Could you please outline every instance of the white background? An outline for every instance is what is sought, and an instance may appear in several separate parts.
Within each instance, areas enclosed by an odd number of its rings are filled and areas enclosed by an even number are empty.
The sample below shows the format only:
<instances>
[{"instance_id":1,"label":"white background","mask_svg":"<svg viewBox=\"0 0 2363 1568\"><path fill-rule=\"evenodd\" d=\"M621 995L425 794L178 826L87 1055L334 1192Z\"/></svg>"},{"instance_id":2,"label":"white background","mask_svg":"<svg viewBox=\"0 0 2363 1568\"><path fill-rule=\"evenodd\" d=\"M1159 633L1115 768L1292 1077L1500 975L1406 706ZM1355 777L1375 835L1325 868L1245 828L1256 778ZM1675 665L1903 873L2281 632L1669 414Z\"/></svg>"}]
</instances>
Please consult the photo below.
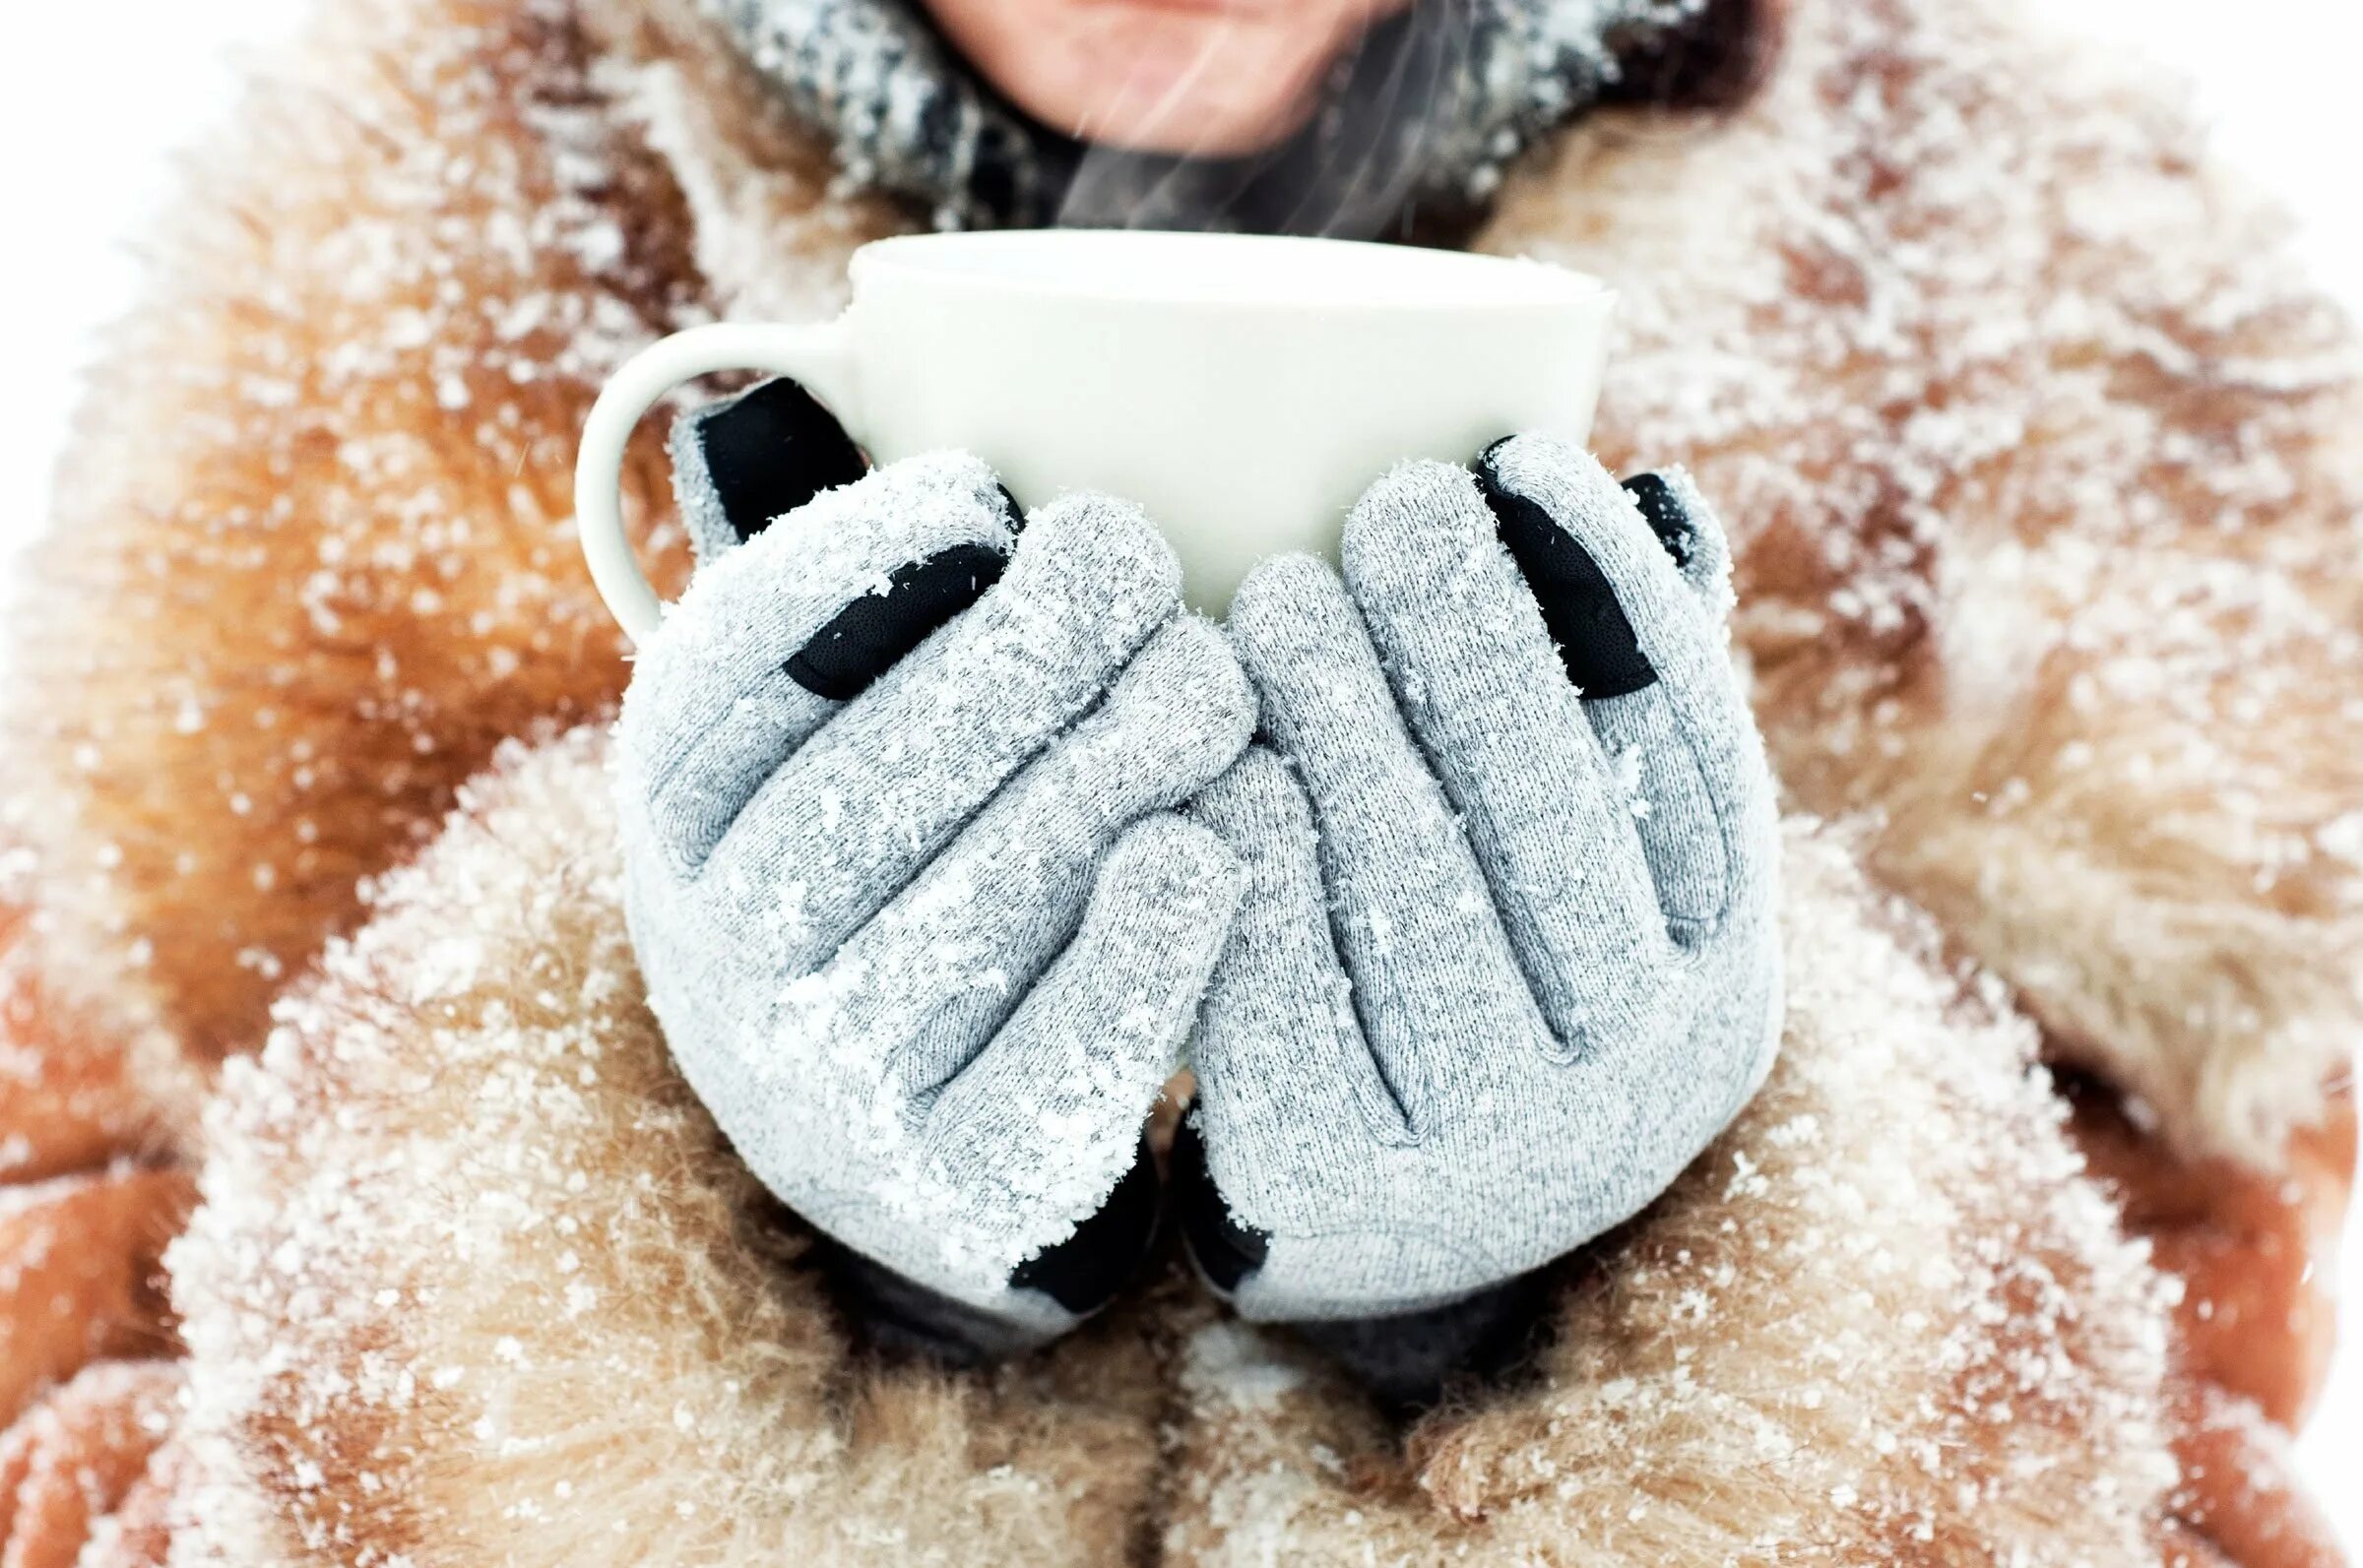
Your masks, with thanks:
<instances>
[{"instance_id":1,"label":"white background","mask_svg":"<svg viewBox=\"0 0 2363 1568\"><path fill-rule=\"evenodd\" d=\"M92 333L131 299L139 269L126 241L174 184L172 157L226 111L238 77L237 64L288 31L307 0L52 0L9 6L10 46L0 50L0 197L10 218L0 248L0 310L7 314L0 360L0 554L40 526L51 465L77 395L76 373L92 352ZM2193 80L2201 103L2218 123L2222 153L2288 196L2304 221L2300 244L2326 285L2363 310L2363 95L2355 75L2363 54L2363 11L2348 0L2249 0L2234 9L2216 0L2043 0L2041 8L2150 52ZM2363 1534L2363 1343L2344 1356L2336 1388L2305 1444L2305 1467L2360 1553ZM2345 1262L2348 1336L2363 1342L2363 1233Z\"/></svg>"}]
</instances>

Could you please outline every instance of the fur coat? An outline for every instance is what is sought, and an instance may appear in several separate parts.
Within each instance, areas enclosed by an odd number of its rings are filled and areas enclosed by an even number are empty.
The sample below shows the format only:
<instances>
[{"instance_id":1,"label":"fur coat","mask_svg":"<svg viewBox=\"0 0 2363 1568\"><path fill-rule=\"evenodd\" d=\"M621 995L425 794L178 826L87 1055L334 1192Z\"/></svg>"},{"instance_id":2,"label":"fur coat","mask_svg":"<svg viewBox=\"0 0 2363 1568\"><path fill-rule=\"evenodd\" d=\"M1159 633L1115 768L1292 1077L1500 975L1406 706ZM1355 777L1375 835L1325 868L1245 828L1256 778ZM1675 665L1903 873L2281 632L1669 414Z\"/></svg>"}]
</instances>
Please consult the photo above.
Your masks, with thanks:
<instances>
[{"instance_id":1,"label":"fur coat","mask_svg":"<svg viewBox=\"0 0 2363 1568\"><path fill-rule=\"evenodd\" d=\"M1599 438L1611 463L1688 463L1735 530L1742 656L1794 820L1785 931L1795 993L1783 1065L1758 1104L1643 1219L1568 1263L1531 1374L1399 1433L1295 1346L1212 1312L1170 1269L1070 1344L982 1377L871 1364L850 1349L804 1237L763 1205L667 1064L616 918L599 732L629 670L571 538L569 477L578 424L605 373L655 334L715 316L817 316L839 303L846 253L912 217L854 190L684 0L326 0L311 35L206 159L150 291L102 366L15 617L0 836L0 1562L901 1563L2326 1562L2336 1557L2274 1466L2328 1354L2327 1272L2310 1267L2352 1176L2348 1053L2363 1017L2363 392L2347 325L2290 274L2274 219L2208 163L2187 114L2130 68L2057 42L2004 0L1808 0L1746 11L1747 87L1721 108L1596 111L1526 157L1471 243L1600 272L1627 299ZM676 583L686 564L653 430L628 477L645 550Z\"/></svg>"}]
</instances>

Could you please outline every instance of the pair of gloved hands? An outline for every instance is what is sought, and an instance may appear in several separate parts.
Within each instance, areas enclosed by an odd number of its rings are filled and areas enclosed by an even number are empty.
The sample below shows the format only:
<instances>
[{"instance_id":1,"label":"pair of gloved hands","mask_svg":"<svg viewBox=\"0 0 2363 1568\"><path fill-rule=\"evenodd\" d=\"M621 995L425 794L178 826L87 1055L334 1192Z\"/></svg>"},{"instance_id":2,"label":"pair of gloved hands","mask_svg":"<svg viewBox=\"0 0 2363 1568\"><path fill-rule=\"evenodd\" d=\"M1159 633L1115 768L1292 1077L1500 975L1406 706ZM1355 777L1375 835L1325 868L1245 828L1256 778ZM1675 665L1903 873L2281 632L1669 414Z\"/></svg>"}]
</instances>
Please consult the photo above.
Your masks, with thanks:
<instances>
[{"instance_id":1,"label":"pair of gloved hands","mask_svg":"<svg viewBox=\"0 0 2363 1568\"><path fill-rule=\"evenodd\" d=\"M703 569L641 655L619 728L629 916L656 1011L685 1075L758 1177L836 1242L881 1320L949 1353L993 1353L1054 1337L1109 1300L1149 1247L1163 1206L1143 1123L1184 1050L1200 1086L1173 1161L1182 1227L1203 1275L1249 1319L1354 1327L1463 1311L1637 1212L1734 1116L1766 1073L1778 1039L1774 807L1758 741L1725 658L1729 553L1717 524L1682 477L1615 481L1586 455L1543 438L1502 442L1468 470L1409 464L1374 485L1346 524L1343 576L1308 556L1270 560L1242 587L1225 629L1182 610L1175 556L1136 508L1097 496L1063 498L1028 520L977 460L947 453L871 471L790 383L774 383L682 421L675 466ZM1454 1334L1420 1337L1456 1358Z\"/></svg>"}]
</instances>

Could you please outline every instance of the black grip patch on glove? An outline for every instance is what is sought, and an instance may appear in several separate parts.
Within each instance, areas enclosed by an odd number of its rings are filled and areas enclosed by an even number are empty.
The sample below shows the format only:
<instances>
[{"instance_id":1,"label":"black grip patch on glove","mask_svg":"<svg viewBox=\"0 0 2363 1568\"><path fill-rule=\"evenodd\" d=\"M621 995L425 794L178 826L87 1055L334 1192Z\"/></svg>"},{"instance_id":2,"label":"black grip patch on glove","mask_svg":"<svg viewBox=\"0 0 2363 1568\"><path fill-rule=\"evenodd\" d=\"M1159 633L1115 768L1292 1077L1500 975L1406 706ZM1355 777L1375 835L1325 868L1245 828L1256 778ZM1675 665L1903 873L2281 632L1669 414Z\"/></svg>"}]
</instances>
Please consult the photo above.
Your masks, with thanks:
<instances>
[{"instance_id":1,"label":"black grip patch on glove","mask_svg":"<svg viewBox=\"0 0 2363 1568\"><path fill-rule=\"evenodd\" d=\"M961 544L894 570L883 593L867 595L849 603L785 663L786 673L814 694L835 701L850 701L945 623L975 603L1005 570L1006 558L983 544Z\"/></svg>"},{"instance_id":2,"label":"black grip patch on glove","mask_svg":"<svg viewBox=\"0 0 2363 1568\"><path fill-rule=\"evenodd\" d=\"M1587 701L1620 697L1648 687L1658 679L1605 575L1584 547L1558 526L1543 505L1509 490L1495 466L1499 443L1482 455L1475 469L1483 496L1496 518L1500 534L1534 596L1568 676Z\"/></svg>"},{"instance_id":3,"label":"black grip patch on glove","mask_svg":"<svg viewBox=\"0 0 2363 1568\"><path fill-rule=\"evenodd\" d=\"M1547 1311L1553 1271L1545 1270L1516 1278L1458 1301L1398 1316L1303 1323L1294 1327L1303 1339L1347 1370L1389 1415L1403 1419L1443 1403L1454 1389L1496 1386L1528 1360L1537 1343L1548 1335Z\"/></svg>"},{"instance_id":4,"label":"black grip patch on glove","mask_svg":"<svg viewBox=\"0 0 2363 1568\"><path fill-rule=\"evenodd\" d=\"M854 482L868 470L863 456L836 419L796 381L780 377L765 382L715 408L696 420L697 438L709 480L724 515L742 543L823 491Z\"/></svg>"},{"instance_id":5,"label":"black grip patch on glove","mask_svg":"<svg viewBox=\"0 0 2363 1568\"><path fill-rule=\"evenodd\" d=\"M1092 1313L1109 1302L1147 1258L1154 1244L1162 1208L1162 1194L1154 1158L1144 1142L1131 1165L1101 1209L1083 1222L1073 1234L1019 1266L1010 1277L1012 1286L1041 1291L1077 1316Z\"/></svg>"},{"instance_id":6,"label":"black grip patch on glove","mask_svg":"<svg viewBox=\"0 0 2363 1568\"><path fill-rule=\"evenodd\" d=\"M1646 472L1624 479L1621 486L1631 496L1661 544L1679 569L1688 569L1695 546L1693 521L1672 485L1661 474Z\"/></svg>"},{"instance_id":7,"label":"black grip patch on glove","mask_svg":"<svg viewBox=\"0 0 2363 1568\"><path fill-rule=\"evenodd\" d=\"M1180 1222L1185 1243L1200 1272L1217 1290L1226 1296L1235 1293L1242 1282L1261 1267L1269 1254L1270 1238L1266 1233L1238 1222L1213 1180L1194 1116L1183 1117L1173 1150L1173 1179Z\"/></svg>"},{"instance_id":8,"label":"black grip patch on glove","mask_svg":"<svg viewBox=\"0 0 2363 1568\"><path fill-rule=\"evenodd\" d=\"M870 1347L894 1356L922 1359L954 1369L981 1367L1034 1348L1036 1341L997 1316L941 1295L821 1232L813 1232L813 1258L822 1265L820 1279L836 1302L850 1330Z\"/></svg>"}]
</instances>

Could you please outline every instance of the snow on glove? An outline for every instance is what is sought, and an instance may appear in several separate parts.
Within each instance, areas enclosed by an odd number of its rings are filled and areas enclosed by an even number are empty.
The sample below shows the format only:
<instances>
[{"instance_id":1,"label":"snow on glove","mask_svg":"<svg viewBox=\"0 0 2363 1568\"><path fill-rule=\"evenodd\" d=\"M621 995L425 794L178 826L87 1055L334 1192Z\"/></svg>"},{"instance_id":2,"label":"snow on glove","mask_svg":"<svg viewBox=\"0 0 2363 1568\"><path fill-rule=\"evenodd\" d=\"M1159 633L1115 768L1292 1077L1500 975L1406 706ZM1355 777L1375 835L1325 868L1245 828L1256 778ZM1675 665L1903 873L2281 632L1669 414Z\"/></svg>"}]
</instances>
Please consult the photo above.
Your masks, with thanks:
<instances>
[{"instance_id":1,"label":"snow on glove","mask_svg":"<svg viewBox=\"0 0 2363 1568\"><path fill-rule=\"evenodd\" d=\"M1781 992L1774 930L1775 808L1759 743L1726 659L1727 544L1687 478L1647 476L1622 488L1587 455L1527 436L1490 449L1476 473L1435 463L1403 467L1371 490L1348 520L1343 579L1309 556L1267 561L1240 591L1230 629L1261 697L1267 737L1191 807L1243 859L1249 884L1192 1048L1200 1099L1184 1138L1183 1224L1201 1271L1251 1319L1348 1326L1397 1315L1446 1345L1453 1313L1631 1217L1668 1186L1759 1087L1777 1047Z\"/></svg>"},{"instance_id":2,"label":"snow on glove","mask_svg":"<svg viewBox=\"0 0 2363 1568\"><path fill-rule=\"evenodd\" d=\"M1220 841L1171 810L1236 760L1253 728L1251 690L1218 630L1179 611L1179 565L1138 511L1094 497L1060 501L1024 527L987 468L959 454L913 459L817 496L759 532L731 500L748 482L719 456L782 396L764 392L695 417L677 439L685 506L707 563L641 654L619 724L618 785L627 860L627 913L656 1012L682 1072L755 1174L798 1215L871 1266L856 1272L876 1310L903 1316L901 1337L966 1356L1017 1349L1062 1331L1107 1300L1147 1248L1160 1205L1139 1142L1226 935L1242 875Z\"/></svg>"}]
</instances>

